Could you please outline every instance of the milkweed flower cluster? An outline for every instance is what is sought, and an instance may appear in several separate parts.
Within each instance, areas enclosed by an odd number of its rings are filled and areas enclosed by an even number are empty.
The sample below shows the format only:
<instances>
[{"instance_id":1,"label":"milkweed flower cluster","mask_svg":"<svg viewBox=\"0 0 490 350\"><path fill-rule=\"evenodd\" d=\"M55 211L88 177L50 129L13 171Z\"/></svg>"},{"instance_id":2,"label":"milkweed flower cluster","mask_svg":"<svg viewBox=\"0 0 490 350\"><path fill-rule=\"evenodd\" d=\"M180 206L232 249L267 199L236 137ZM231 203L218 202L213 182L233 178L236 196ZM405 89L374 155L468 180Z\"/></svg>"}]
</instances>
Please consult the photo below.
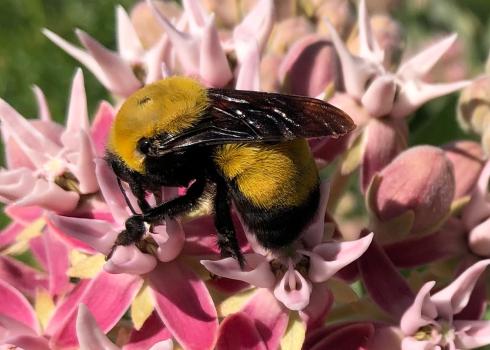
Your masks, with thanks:
<instances>
[{"instance_id":1,"label":"milkweed flower cluster","mask_svg":"<svg viewBox=\"0 0 490 350\"><path fill-rule=\"evenodd\" d=\"M136 3L129 15L120 5L116 9L118 50L106 48L86 32L76 29L81 48L48 29L42 30L46 37L85 66L114 97L113 104L104 101L89 118L82 69L75 70L64 126L53 121L42 89L34 88L40 116L27 120L5 101L0 99L1 134L5 148L5 167L0 170L0 199L11 222L0 234L0 343L3 348L36 349L302 349L471 349L490 344L490 321L484 320L487 302L487 267L490 263L489 140L489 74L472 80L434 82L430 72L458 42L456 33L434 42L415 55L401 61L404 39L402 26L386 14L369 17L365 0L358 1L357 12L349 1L292 1L182 0L182 7L173 2L149 1ZM140 87L171 75L194 76L206 86L291 93L324 99L346 111L358 125L354 132L340 140L309 140L322 177L320 205L296 242L280 251L269 251L260 245L235 211L232 219L247 263L242 269L235 259L220 257L212 215L205 207L159 225L147 225L143 241L110 251L133 210L141 211L127 184L124 198L115 175L103 159L109 130L122 101ZM476 133L482 141L458 140L439 147L426 145L409 146L408 118L427 101L463 89L455 116L464 130ZM185 188L162 188L161 193L148 193L147 200L152 207L182 194ZM353 193L365 202L361 221L348 215L345 207Z\"/></svg>"}]
</instances>

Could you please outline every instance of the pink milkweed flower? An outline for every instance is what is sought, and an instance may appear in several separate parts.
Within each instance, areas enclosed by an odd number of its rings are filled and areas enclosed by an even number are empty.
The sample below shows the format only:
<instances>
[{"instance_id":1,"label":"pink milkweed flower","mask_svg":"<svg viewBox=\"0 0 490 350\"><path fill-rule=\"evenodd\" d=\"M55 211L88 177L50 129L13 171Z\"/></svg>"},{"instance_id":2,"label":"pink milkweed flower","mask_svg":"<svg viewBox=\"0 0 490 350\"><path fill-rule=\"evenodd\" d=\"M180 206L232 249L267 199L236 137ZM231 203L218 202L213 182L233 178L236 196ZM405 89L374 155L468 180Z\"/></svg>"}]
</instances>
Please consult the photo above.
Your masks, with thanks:
<instances>
[{"instance_id":1,"label":"pink milkweed flower","mask_svg":"<svg viewBox=\"0 0 490 350\"><path fill-rule=\"evenodd\" d=\"M327 22L332 41L338 53L342 68L342 73L346 92L361 103L372 117L378 117L389 116L395 118L402 118L407 116L427 101L460 89L468 85L470 81L462 81L443 84L433 84L425 83L422 79L432 68L442 56L451 46L456 39L454 34L432 45L416 55L402 63L395 73L388 72L383 65L385 53L373 36L371 26L366 8L365 0L361 0L359 4L358 24L359 30L359 52L358 56L351 54L332 25Z\"/></svg>"},{"instance_id":2,"label":"pink milkweed flower","mask_svg":"<svg viewBox=\"0 0 490 350\"><path fill-rule=\"evenodd\" d=\"M36 206L57 212L70 213L77 207L81 198L86 195L95 193L99 190L95 175L95 166L93 162L94 152L91 137L82 72L78 70L73 80L70 100L65 129L49 119L49 111L40 90L36 90L41 102L41 119L29 121L23 117L4 101L0 99L0 118L2 125L2 134L6 148L7 169L0 170L0 198L2 202L17 206Z\"/></svg>"},{"instance_id":3,"label":"pink milkweed flower","mask_svg":"<svg viewBox=\"0 0 490 350\"><path fill-rule=\"evenodd\" d=\"M480 276L489 264L490 260L483 260L468 268L451 283L443 289L431 295L430 291L435 285L435 281L425 283L416 295L412 304L403 315L400 322L400 327L404 335L402 342L402 350L423 349L434 350L446 347L452 349L472 349L490 344L490 321L475 319L467 319L463 312L469 301L474 288Z\"/></svg>"},{"instance_id":4,"label":"pink milkweed flower","mask_svg":"<svg viewBox=\"0 0 490 350\"><path fill-rule=\"evenodd\" d=\"M215 307L205 284L193 271L181 256L185 241L184 229L179 221L167 219L165 224L148 229L145 239L137 245L118 246L104 266L104 270L115 276L133 276L142 284L146 280L151 295L150 308L155 310L165 326L176 340L187 349L212 349L216 340L218 325ZM111 250L119 232L124 228L125 220L130 217L131 213L117 184L115 175L103 160L96 160L96 173L101 190L112 216L112 221L89 218L78 218L56 215L50 215L50 222L56 230L84 242L97 252L107 255ZM134 197L128 189L127 194L134 208L138 208ZM205 250L208 255L211 249L202 249L194 245L200 255ZM205 229L201 222L201 231ZM125 288L122 283L118 288ZM194 332L188 332L189 327ZM167 191L165 196L172 192Z\"/></svg>"},{"instance_id":5,"label":"pink milkweed flower","mask_svg":"<svg viewBox=\"0 0 490 350\"><path fill-rule=\"evenodd\" d=\"M231 258L226 258L218 261L202 260L201 262L211 273L224 277L244 281L256 287L269 289L280 302L290 310L312 310L316 307L310 303L319 302L318 306L325 301L326 297L320 297L314 301L312 296L319 290L326 292L324 283L338 271L361 256L368 247L372 239L372 233L356 241L344 242L323 242L324 230L332 227L324 223L328 193L328 185L323 182L319 207L312 222L304 232L296 247L291 247L291 254L277 255L265 250L256 243L253 236L249 233L248 238L255 252L250 254L244 254L247 262L245 270L241 270L237 262Z\"/></svg>"},{"instance_id":6,"label":"pink milkweed flower","mask_svg":"<svg viewBox=\"0 0 490 350\"><path fill-rule=\"evenodd\" d=\"M118 51L114 52L106 48L89 35L80 29L74 30L84 49L78 48L47 29L43 29L43 33L53 42L88 68L105 87L112 93L121 97L127 97L143 85L161 79L162 66L169 49L166 37L162 36L156 44L148 50L144 48L130 20L128 15L122 7L118 6L116 10Z\"/></svg>"}]
</instances>

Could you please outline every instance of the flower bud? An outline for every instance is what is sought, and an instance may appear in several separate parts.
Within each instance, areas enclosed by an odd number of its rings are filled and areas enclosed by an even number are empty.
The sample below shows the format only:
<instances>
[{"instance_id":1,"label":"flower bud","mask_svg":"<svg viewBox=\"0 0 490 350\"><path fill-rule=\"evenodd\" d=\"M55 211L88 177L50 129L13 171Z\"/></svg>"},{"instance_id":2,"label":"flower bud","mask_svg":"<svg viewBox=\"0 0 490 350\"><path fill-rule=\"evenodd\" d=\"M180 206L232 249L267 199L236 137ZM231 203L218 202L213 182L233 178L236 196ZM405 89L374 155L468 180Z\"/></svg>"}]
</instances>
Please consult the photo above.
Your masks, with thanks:
<instances>
[{"instance_id":1,"label":"flower bud","mask_svg":"<svg viewBox=\"0 0 490 350\"><path fill-rule=\"evenodd\" d=\"M456 141L443 146L446 156L452 164L454 169L455 185L455 199L469 194L476 183L483 167L484 163L484 155L482 147L476 142L464 140L460 141Z\"/></svg>"},{"instance_id":2,"label":"flower bud","mask_svg":"<svg viewBox=\"0 0 490 350\"><path fill-rule=\"evenodd\" d=\"M476 80L470 85L463 90L460 96L458 104L458 120L462 128L466 131L471 131L483 136L486 130L490 128L490 75L486 75ZM487 155L489 150L485 149Z\"/></svg>"},{"instance_id":3,"label":"flower bud","mask_svg":"<svg viewBox=\"0 0 490 350\"><path fill-rule=\"evenodd\" d=\"M438 226L449 212L454 197L455 185L453 167L441 149L431 146L418 146L407 150L398 156L379 173L380 178L378 187L370 204L372 210L376 215L381 224L397 218L409 211L413 212L413 222L410 232L421 233L426 233Z\"/></svg>"},{"instance_id":4,"label":"flower bud","mask_svg":"<svg viewBox=\"0 0 490 350\"><path fill-rule=\"evenodd\" d=\"M320 94L331 83L337 84L339 70L335 50L330 42L313 35L298 40L291 48L283 60L279 69L279 76L284 85L284 91L294 94L314 97Z\"/></svg>"},{"instance_id":5,"label":"flower bud","mask_svg":"<svg viewBox=\"0 0 490 350\"><path fill-rule=\"evenodd\" d=\"M135 4L131 11L130 15L131 21L143 45L147 48L151 47L157 43L164 31L163 27L159 23L151 9L145 1L140 1ZM168 1L154 0L153 2L156 7L169 18L177 18L181 15L182 9L178 6L176 2Z\"/></svg>"}]
</instances>

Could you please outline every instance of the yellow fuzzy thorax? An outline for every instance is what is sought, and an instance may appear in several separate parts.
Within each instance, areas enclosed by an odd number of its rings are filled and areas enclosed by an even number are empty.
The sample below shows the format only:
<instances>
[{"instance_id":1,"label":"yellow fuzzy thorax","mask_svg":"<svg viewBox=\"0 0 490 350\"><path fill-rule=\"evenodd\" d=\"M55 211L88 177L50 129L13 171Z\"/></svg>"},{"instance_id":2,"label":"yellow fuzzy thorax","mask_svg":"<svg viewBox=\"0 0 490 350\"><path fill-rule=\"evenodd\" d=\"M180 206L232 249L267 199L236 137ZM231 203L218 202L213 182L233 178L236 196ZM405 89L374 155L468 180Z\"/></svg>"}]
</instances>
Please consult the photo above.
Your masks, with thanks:
<instances>
[{"instance_id":1,"label":"yellow fuzzy thorax","mask_svg":"<svg viewBox=\"0 0 490 350\"><path fill-rule=\"evenodd\" d=\"M274 145L256 144L229 144L221 146L214 155L216 163L228 180L235 180L240 192L255 205L266 209L299 205L304 202L318 182L318 174L316 166L308 145L306 139L298 139Z\"/></svg>"},{"instance_id":2,"label":"yellow fuzzy thorax","mask_svg":"<svg viewBox=\"0 0 490 350\"><path fill-rule=\"evenodd\" d=\"M121 158L129 168L144 174L143 155L137 151L137 142L144 137L148 138L162 132L170 134L177 134L190 127L197 122L202 113L209 106L205 87L192 78L174 76L154 83L142 88L127 98L117 114L110 133L108 145L110 151Z\"/></svg>"}]
</instances>

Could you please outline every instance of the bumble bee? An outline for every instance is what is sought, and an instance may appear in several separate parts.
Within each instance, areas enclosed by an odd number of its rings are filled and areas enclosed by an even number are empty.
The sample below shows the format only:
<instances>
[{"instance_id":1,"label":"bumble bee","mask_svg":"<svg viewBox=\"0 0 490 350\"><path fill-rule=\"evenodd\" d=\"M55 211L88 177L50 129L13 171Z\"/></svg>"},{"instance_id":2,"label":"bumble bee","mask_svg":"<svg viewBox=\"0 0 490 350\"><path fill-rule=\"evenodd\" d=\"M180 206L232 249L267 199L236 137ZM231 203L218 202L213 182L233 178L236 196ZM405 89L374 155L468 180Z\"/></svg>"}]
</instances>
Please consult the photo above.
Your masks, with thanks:
<instances>
[{"instance_id":1,"label":"bumble bee","mask_svg":"<svg viewBox=\"0 0 490 350\"><path fill-rule=\"evenodd\" d=\"M355 126L349 116L339 109L323 101L306 97L261 92L206 88L194 79L174 76L143 87L125 101L117 114L109 136L106 159L119 179L126 182L137 199L142 212L129 218L126 223L126 229L119 234L115 246L140 242L145 232L145 223L154 224L162 223L166 218L185 214L197 207L204 196L211 194L213 204L218 246L224 256L233 256L243 268L244 260L237 241L230 211L233 202L244 223L256 236L259 243L269 249L279 249L295 241L313 216L319 201L319 175L306 139L325 136L338 137L349 133ZM146 193L159 193L162 186L184 186L188 188L184 195L151 208L145 199Z\"/></svg>"}]
</instances>

